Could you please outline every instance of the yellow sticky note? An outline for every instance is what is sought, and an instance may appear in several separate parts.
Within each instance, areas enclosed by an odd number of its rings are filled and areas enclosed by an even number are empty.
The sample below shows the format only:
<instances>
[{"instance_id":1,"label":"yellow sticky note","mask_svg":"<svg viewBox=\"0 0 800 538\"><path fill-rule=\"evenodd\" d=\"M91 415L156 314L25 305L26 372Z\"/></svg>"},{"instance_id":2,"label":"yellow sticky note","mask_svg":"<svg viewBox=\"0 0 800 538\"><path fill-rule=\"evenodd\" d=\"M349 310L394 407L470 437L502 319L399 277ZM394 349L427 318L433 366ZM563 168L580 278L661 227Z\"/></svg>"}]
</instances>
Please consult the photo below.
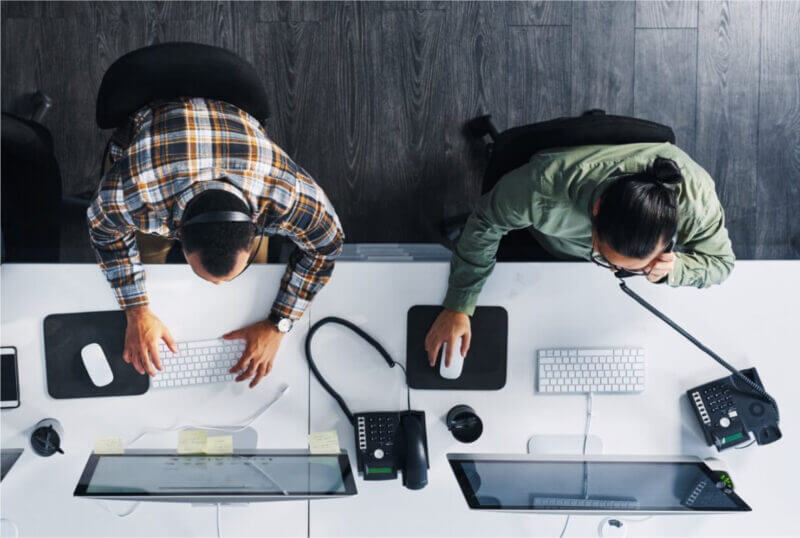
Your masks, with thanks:
<instances>
[{"instance_id":1,"label":"yellow sticky note","mask_svg":"<svg viewBox=\"0 0 800 538\"><path fill-rule=\"evenodd\" d=\"M308 438L309 442L309 449L311 454L338 454L340 451L337 432L334 430L310 434Z\"/></svg>"},{"instance_id":2,"label":"yellow sticky note","mask_svg":"<svg viewBox=\"0 0 800 538\"><path fill-rule=\"evenodd\" d=\"M178 435L178 445L177 449L179 454L193 454L202 453L205 451L207 438L207 434L205 430L181 430Z\"/></svg>"},{"instance_id":3,"label":"yellow sticky note","mask_svg":"<svg viewBox=\"0 0 800 538\"><path fill-rule=\"evenodd\" d=\"M221 436L207 437L206 441L205 452L207 454L233 454L233 438L230 434L225 436Z\"/></svg>"},{"instance_id":4,"label":"yellow sticky note","mask_svg":"<svg viewBox=\"0 0 800 538\"><path fill-rule=\"evenodd\" d=\"M123 440L118 437L109 437L107 438L98 438L94 440L94 453L99 454L124 454L124 447Z\"/></svg>"}]
</instances>

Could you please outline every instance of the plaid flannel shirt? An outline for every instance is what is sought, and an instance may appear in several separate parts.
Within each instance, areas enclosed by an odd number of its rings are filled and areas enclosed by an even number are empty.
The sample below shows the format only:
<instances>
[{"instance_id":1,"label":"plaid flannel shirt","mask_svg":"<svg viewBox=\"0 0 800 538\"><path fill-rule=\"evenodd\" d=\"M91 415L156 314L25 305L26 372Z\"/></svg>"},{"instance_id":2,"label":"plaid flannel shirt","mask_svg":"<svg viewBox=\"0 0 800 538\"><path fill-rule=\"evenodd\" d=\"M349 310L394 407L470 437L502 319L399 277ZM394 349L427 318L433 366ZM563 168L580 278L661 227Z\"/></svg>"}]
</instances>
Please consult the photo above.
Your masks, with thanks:
<instances>
[{"instance_id":1,"label":"plaid flannel shirt","mask_svg":"<svg viewBox=\"0 0 800 538\"><path fill-rule=\"evenodd\" d=\"M135 231L174 238L186 205L194 196L208 189L223 189L240 197L250 208L254 219L264 223L266 235L287 235L299 248L291 257L272 308L274 314L297 320L317 293L329 279L343 242L343 232L337 215L322 189L278 147L269 140L259 122L240 109L225 102L195 98L184 98L154 103L137 112L128 124L112 136L109 153L111 164L87 213L91 240L100 265L122 308L148 304L144 274L135 238Z\"/></svg>"}]
</instances>

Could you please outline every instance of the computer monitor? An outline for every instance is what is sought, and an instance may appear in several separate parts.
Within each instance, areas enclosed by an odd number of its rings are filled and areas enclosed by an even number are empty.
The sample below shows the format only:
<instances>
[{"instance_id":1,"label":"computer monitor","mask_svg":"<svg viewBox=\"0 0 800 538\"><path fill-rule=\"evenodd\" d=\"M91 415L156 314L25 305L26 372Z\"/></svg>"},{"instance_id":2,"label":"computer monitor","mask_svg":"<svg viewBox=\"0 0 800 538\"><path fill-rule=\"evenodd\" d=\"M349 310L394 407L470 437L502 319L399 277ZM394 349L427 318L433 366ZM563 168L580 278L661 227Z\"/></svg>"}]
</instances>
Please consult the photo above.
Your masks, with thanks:
<instances>
[{"instance_id":1,"label":"computer monitor","mask_svg":"<svg viewBox=\"0 0 800 538\"><path fill-rule=\"evenodd\" d=\"M302 450L245 450L225 455L179 455L173 451L155 450L128 450L122 455L91 454L73 496L109 500L161 501L203 503L237 503L307 499L325 499L356 495L357 491L346 451L331 455L314 455Z\"/></svg>"},{"instance_id":2,"label":"computer monitor","mask_svg":"<svg viewBox=\"0 0 800 538\"><path fill-rule=\"evenodd\" d=\"M700 458L688 457L595 456L563 456L472 454L447 454L448 460L469 507L476 510L497 510L541 513L610 514L654 514L728 512L748 512L750 508L729 486L725 477L710 468Z\"/></svg>"}]
</instances>

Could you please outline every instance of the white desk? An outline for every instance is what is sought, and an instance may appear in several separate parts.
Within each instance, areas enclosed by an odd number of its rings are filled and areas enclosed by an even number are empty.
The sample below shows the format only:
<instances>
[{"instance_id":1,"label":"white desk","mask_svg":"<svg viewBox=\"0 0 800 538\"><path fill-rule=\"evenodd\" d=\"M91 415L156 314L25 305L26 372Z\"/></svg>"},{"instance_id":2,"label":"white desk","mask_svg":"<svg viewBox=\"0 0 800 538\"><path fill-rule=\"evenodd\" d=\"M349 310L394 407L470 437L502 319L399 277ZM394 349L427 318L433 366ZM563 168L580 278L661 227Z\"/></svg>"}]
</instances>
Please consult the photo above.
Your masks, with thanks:
<instances>
[{"instance_id":1,"label":"white desk","mask_svg":"<svg viewBox=\"0 0 800 538\"><path fill-rule=\"evenodd\" d=\"M282 382L290 384L289 392L252 425L259 431L258 448L302 448L307 445L308 373L302 347L308 324L302 324L283 343L280 358L271 375L251 391L245 383L151 392L141 396L94 399L56 400L47 395L44 368L42 323L46 314L116 309L116 301L96 265L61 265L55 266L3 265L0 275L2 290L2 344L17 346L20 375L21 407L2 411L2 446L27 448L2 483L2 515L18 524L21 536L209 536L215 533L215 508L176 504L144 503L129 517L120 519L103 509L98 502L71 496L97 437L119 436L128 441L147 427L167 427L179 424L239 424L270 400ZM147 267L151 307L170 328L177 341L210 338L265 317L284 269L277 266L254 267L230 284L215 286L196 278L187 265ZM307 536L307 501L252 504L246 507L222 507L222 536ZM28 429L45 416L57 418L64 426L63 454L43 459L34 454L26 441ZM147 436L131 446L143 448L176 448L177 432ZM110 501L106 506L122 513L130 504Z\"/></svg>"},{"instance_id":2,"label":"white desk","mask_svg":"<svg viewBox=\"0 0 800 538\"><path fill-rule=\"evenodd\" d=\"M681 395L689 387L724 375L723 369L619 291L612 276L587 264L500 264L487 285L480 303L503 306L510 312L508 385L501 391L478 392L411 391L412 408L425 410L431 462L428 488L413 493L399 482L357 482L359 496L338 500L307 502L271 503L223 509L222 536L272 535L353 536L489 536L558 535L564 517L470 512L445 461L446 452L524 452L530 434L583 433L584 397L534 394L534 350L547 345L644 344L648 351L648 387L644 395L595 397L592 433L602 437L607 454L710 454ZM27 446L23 431L47 415L60 419L65 428L65 456L40 459L28 449L2 483L2 514L18 523L22 535L69 535L206 536L213 533L214 510L180 505L144 504L129 518L119 520L92 501L74 499L71 494L96 436L119 435L129 439L146 426L170 425L176 420L233 423L248 415L284 381L292 390L254 425L259 430L259 448L304 448L310 411L310 431L336 428L355 468L352 430L333 400L309 377L301 345L310 323L332 313L354 321L380 340L397 360L405 361L405 319L410 305L438 303L444 293L448 264L339 263L333 278L283 345L273 373L252 392L241 386L200 388L100 400L54 400L47 395L44 380L41 322L48 313L114 309L116 303L96 266L2 266L2 343L19 347L22 407L2 413L2 446ZM792 457L800 453L796 416L800 408L796 379L800 369L786 352L796 349L799 262L739 262L729 282L709 290L671 289L636 282L633 287L738 367L754 364L781 407L784 439L773 445L723 453L741 496L755 509L750 515L658 517L631 527L630 535L795 535L800 526L794 491L800 472ZM254 267L234 283L218 287L199 281L186 266L148 267L148 282L153 308L180 340L207 338L262 317L275 292L283 267ZM400 370L390 370L374 351L344 329L332 325L319 332L313 348L319 367L355 411L403 409L406 389ZM485 434L471 446L455 442L441 418L457 402L472 405L484 420ZM596 536L597 516L573 518L566 536ZM142 440L134 446L174 447L175 433Z\"/></svg>"}]
</instances>

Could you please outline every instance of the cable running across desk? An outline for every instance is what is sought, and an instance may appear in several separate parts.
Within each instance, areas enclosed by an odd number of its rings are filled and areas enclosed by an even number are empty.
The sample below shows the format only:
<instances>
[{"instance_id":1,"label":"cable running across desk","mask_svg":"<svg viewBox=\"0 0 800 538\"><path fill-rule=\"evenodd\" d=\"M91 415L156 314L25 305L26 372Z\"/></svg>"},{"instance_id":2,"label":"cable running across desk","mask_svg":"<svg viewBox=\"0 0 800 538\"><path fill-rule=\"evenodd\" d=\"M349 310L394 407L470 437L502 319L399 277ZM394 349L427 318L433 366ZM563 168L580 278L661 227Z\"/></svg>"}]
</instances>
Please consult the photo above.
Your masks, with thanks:
<instances>
[{"instance_id":1,"label":"cable running across desk","mask_svg":"<svg viewBox=\"0 0 800 538\"><path fill-rule=\"evenodd\" d=\"M588 440L593 412L592 410L593 406L593 393L589 392L586 395L586 417L583 443L582 446L582 454L585 455L587 450ZM563 538L564 537L570 521L571 515L568 514L559 536L559 538ZM584 475L584 496L588 496L588 466ZM587 466L586 461L582 465Z\"/></svg>"},{"instance_id":2,"label":"cable running across desk","mask_svg":"<svg viewBox=\"0 0 800 538\"><path fill-rule=\"evenodd\" d=\"M244 424L235 426L220 426L204 425L184 424L176 426L161 428L150 428L146 429L127 443L128 447L146 435L154 433L163 433L191 428L208 430L221 431L229 433L236 433L246 429L269 409L273 405L279 401L289 390L289 384L282 384L277 395L248 419Z\"/></svg>"}]
</instances>

